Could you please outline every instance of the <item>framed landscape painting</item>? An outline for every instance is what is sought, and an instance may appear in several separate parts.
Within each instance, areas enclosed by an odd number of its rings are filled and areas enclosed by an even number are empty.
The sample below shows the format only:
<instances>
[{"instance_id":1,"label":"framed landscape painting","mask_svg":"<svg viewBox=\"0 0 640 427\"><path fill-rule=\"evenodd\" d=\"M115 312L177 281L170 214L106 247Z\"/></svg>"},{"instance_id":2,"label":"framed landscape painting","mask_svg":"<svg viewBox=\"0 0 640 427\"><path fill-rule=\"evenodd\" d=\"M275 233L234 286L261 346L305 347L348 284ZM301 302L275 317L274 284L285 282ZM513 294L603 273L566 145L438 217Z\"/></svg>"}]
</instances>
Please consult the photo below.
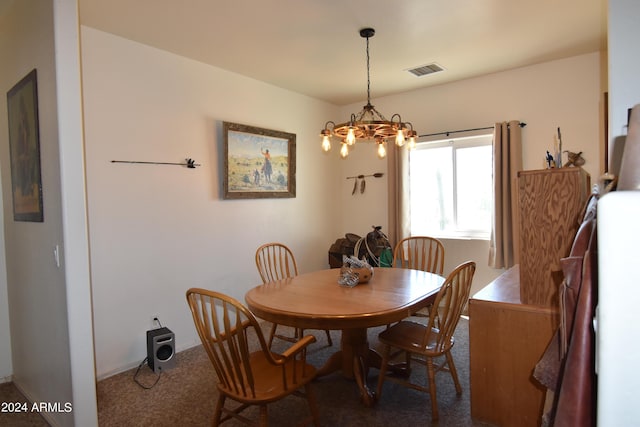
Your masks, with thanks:
<instances>
[{"instance_id":1,"label":"framed landscape painting","mask_svg":"<svg viewBox=\"0 0 640 427\"><path fill-rule=\"evenodd\" d=\"M37 73L35 68L14 86L7 94L10 155L14 221L43 222L43 207L39 134L38 111L37 82Z\"/></svg>"},{"instance_id":2,"label":"framed landscape painting","mask_svg":"<svg viewBox=\"0 0 640 427\"><path fill-rule=\"evenodd\" d=\"M272 198L292 198L296 196L296 135L289 133L228 122L223 122L224 144L224 163L223 190L225 199Z\"/></svg>"}]
</instances>

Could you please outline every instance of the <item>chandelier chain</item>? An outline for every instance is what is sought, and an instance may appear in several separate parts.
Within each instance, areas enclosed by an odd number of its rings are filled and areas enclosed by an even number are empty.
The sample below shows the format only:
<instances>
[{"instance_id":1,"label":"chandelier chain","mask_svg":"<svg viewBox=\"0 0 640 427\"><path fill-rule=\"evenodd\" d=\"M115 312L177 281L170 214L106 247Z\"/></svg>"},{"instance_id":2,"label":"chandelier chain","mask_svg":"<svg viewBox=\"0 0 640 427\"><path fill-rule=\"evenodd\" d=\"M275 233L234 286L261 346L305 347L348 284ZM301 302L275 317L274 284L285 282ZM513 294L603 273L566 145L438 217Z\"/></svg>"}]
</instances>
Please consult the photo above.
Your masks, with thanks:
<instances>
[{"instance_id":1,"label":"chandelier chain","mask_svg":"<svg viewBox=\"0 0 640 427\"><path fill-rule=\"evenodd\" d=\"M370 104L370 65L369 44L369 37L366 37L366 54L367 74L367 104Z\"/></svg>"}]
</instances>

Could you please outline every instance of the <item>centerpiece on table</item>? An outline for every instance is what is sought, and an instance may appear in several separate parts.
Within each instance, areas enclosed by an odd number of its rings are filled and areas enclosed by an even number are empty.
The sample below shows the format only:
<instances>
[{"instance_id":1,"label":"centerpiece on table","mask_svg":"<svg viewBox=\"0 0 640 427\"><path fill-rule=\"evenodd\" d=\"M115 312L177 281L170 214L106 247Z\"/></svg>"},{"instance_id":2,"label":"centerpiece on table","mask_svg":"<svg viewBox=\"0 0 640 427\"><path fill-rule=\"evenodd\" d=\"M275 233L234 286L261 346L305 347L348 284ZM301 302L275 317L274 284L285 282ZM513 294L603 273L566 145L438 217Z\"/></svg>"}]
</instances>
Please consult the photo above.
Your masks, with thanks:
<instances>
[{"instance_id":1,"label":"centerpiece on table","mask_svg":"<svg viewBox=\"0 0 640 427\"><path fill-rule=\"evenodd\" d=\"M354 256L343 256L343 265L341 268L338 283L343 286L352 287L358 284L367 283L372 277L374 272L373 267L364 260L361 260Z\"/></svg>"}]
</instances>

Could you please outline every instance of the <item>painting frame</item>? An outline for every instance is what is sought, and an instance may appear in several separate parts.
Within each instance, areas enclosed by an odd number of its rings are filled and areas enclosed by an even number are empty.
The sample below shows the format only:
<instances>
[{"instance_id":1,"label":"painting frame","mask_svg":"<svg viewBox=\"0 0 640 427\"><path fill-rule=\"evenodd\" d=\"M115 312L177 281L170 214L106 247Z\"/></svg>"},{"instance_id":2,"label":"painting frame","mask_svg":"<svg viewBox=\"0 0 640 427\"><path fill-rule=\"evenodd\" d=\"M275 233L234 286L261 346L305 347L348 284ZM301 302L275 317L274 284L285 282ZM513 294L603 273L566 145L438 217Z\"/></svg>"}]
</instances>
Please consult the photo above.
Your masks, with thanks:
<instances>
[{"instance_id":1,"label":"painting frame","mask_svg":"<svg viewBox=\"0 0 640 427\"><path fill-rule=\"evenodd\" d=\"M14 221L39 222L44 222L43 207L42 175L41 164L38 107L37 78L37 70L33 69L7 92L7 102L10 154L10 159Z\"/></svg>"},{"instance_id":2,"label":"painting frame","mask_svg":"<svg viewBox=\"0 0 640 427\"><path fill-rule=\"evenodd\" d=\"M224 153L223 182L223 199L296 198L296 134L253 126L223 121Z\"/></svg>"}]
</instances>

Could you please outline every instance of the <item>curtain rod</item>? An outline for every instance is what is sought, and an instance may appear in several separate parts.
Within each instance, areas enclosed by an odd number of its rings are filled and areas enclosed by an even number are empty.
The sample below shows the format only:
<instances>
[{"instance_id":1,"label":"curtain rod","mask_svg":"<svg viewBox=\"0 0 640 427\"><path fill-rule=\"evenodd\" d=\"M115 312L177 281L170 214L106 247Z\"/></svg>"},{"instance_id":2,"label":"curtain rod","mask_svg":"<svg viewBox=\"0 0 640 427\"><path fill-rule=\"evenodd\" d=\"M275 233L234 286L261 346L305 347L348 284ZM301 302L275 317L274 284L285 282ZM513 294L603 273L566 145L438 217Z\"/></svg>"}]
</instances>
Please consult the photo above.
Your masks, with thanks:
<instances>
[{"instance_id":1,"label":"curtain rod","mask_svg":"<svg viewBox=\"0 0 640 427\"><path fill-rule=\"evenodd\" d=\"M425 137L442 135L449 136L450 134L457 133L476 131L481 130L485 130L494 129L495 126L488 126L490 127L485 127L468 129L449 131L427 134L419 135L419 137ZM526 123L518 123L521 128L526 126Z\"/></svg>"}]
</instances>

